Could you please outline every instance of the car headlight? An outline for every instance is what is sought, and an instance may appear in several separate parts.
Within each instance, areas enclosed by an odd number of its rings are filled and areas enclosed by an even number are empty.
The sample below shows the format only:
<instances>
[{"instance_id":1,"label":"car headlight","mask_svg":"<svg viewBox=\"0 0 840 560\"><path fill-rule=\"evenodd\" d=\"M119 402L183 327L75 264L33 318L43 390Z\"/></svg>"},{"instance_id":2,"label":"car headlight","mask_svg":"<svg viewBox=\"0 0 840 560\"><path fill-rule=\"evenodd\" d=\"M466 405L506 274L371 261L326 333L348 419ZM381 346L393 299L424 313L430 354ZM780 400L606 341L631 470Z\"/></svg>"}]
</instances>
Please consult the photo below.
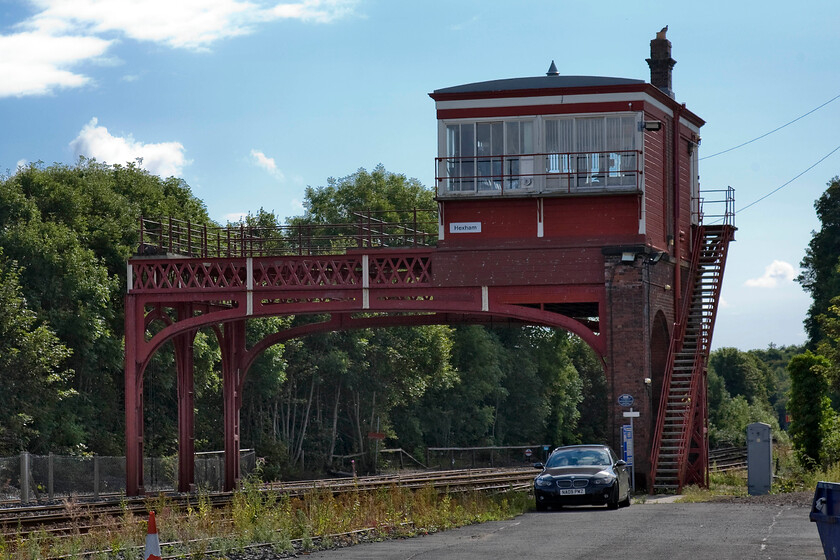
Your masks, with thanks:
<instances>
[{"instance_id":1,"label":"car headlight","mask_svg":"<svg viewBox=\"0 0 840 560\"><path fill-rule=\"evenodd\" d=\"M543 475L545 476L540 476L535 479L535 485L540 487L544 487L552 485L554 481L552 477L547 475Z\"/></svg>"},{"instance_id":2,"label":"car headlight","mask_svg":"<svg viewBox=\"0 0 840 560\"><path fill-rule=\"evenodd\" d=\"M613 483L615 479L614 477L598 477L592 479L594 485L609 485Z\"/></svg>"}]
</instances>

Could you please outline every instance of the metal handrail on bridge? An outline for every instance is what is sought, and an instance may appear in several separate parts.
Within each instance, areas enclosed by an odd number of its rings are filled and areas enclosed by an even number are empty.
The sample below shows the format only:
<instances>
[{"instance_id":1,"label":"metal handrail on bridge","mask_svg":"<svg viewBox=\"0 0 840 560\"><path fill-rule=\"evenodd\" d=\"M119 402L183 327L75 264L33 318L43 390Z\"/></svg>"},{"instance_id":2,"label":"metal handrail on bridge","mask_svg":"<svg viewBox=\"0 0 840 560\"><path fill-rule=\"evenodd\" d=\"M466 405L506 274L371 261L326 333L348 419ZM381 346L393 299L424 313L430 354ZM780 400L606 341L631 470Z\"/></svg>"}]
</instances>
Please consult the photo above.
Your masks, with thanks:
<instances>
[{"instance_id":1,"label":"metal handrail on bridge","mask_svg":"<svg viewBox=\"0 0 840 560\"><path fill-rule=\"evenodd\" d=\"M335 254L357 249L380 248L430 247L436 245L438 228L437 210L415 209L405 211L369 211L353 213L354 222L334 224L305 223L267 227L250 226L243 223L220 226L194 223L173 218L161 219L140 217L138 256L169 256L202 258L259 257L263 256ZM401 221L390 221L385 218L395 215L409 216Z\"/></svg>"}]
</instances>

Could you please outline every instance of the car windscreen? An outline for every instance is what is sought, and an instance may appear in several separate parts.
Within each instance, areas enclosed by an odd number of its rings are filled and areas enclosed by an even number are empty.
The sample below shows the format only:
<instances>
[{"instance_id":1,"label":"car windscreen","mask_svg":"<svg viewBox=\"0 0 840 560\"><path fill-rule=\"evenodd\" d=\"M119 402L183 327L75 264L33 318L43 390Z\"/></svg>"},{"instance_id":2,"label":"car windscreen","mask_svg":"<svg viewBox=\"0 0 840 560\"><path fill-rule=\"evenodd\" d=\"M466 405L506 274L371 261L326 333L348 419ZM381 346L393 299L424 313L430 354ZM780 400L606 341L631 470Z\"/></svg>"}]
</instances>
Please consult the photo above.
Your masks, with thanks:
<instances>
[{"instance_id":1,"label":"car windscreen","mask_svg":"<svg viewBox=\"0 0 840 560\"><path fill-rule=\"evenodd\" d=\"M594 449L570 449L556 451L549 459L545 468L572 466L594 466L611 465L612 462L608 452L604 450Z\"/></svg>"}]
</instances>

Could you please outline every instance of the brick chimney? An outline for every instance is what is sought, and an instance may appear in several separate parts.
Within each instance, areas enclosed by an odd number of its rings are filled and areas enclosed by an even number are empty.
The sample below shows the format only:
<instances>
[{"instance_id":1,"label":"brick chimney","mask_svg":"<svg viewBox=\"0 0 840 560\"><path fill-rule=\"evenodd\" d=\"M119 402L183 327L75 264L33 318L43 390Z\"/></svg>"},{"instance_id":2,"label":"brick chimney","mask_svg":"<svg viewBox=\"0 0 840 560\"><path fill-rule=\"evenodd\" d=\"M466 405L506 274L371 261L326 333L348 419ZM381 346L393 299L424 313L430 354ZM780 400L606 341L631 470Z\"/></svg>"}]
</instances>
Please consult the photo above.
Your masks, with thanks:
<instances>
[{"instance_id":1,"label":"brick chimney","mask_svg":"<svg viewBox=\"0 0 840 560\"><path fill-rule=\"evenodd\" d=\"M650 83L658 88L672 98L676 98L672 89L672 69L676 62L671 56L671 43L666 37L668 26L665 26L661 31L657 33L655 39L650 41L651 57L646 60L650 68L651 74Z\"/></svg>"}]
</instances>

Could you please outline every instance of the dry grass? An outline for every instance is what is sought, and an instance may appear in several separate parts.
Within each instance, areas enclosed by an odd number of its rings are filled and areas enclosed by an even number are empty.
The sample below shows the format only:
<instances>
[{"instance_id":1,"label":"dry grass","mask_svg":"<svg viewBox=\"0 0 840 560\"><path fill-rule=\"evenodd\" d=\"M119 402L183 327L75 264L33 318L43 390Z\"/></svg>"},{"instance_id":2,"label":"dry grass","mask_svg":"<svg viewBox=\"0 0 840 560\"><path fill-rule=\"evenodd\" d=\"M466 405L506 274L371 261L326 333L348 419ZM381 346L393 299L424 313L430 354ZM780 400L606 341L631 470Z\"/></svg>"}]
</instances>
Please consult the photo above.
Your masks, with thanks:
<instances>
[{"instance_id":1,"label":"dry grass","mask_svg":"<svg viewBox=\"0 0 840 560\"><path fill-rule=\"evenodd\" d=\"M157 524L161 542L178 542L176 546L167 546L163 554L197 558L214 558L236 552L251 544L268 543L277 551L290 550L292 540L299 540L305 549L315 548L315 538L358 530L372 528L377 538L432 532L485 521L510 518L529 509L530 501L526 493L513 493L497 496L473 493L451 495L439 493L431 487L415 491L395 487L374 491L359 491L336 495L320 490L298 499L261 491L257 483L247 483L226 508L213 510L206 495L200 495L182 511L163 496L149 501L148 508L156 512ZM19 560L62 556L68 558L141 558L146 531L146 519L134 515L126 509L121 517L101 518L101 528L86 534L76 530L61 538L42 533L35 533L25 538L21 536L0 537L0 560ZM322 547L331 543L327 538ZM79 507L68 503L68 508Z\"/></svg>"}]
</instances>

